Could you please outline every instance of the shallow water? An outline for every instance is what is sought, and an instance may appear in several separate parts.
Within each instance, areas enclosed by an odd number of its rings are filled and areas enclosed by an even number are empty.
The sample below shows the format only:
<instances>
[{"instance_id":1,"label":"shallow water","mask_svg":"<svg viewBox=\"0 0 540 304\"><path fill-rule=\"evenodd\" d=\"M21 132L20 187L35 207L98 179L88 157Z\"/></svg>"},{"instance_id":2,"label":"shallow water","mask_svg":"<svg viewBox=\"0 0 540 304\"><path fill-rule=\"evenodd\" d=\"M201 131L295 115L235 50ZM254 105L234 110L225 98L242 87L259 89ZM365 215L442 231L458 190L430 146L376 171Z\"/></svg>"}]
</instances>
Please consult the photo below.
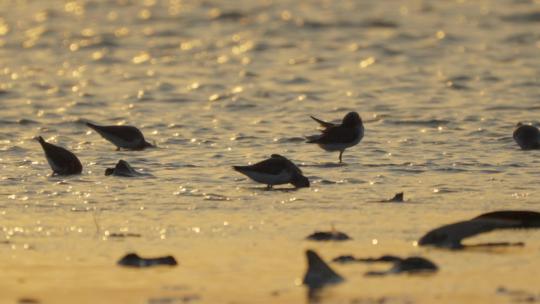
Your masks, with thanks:
<instances>
[{"instance_id":1,"label":"shallow water","mask_svg":"<svg viewBox=\"0 0 540 304\"><path fill-rule=\"evenodd\" d=\"M536 1L210 1L56 1L0 1L0 177L1 189L0 298L4 303L26 298L48 303L305 303L305 289L298 285L305 269L304 250L311 247L328 260L338 255L375 256L384 254L419 255L432 259L441 267L437 275L366 278L363 273L380 267L360 265L333 265L348 282L324 291L324 303L510 303L529 297L538 302L540 235L537 231L498 232L479 237L473 241L525 241L525 248L456 252L419 248L412 244L428 229L496 209L538 209L539 151L521 152L510 136L517 121L540 124L540 2ZM260 161L273 153L283 154L299 164L312 183L312 188L295 191L269 191L231 170L231 166ZM351 110L360 112L367 132L361 144L344 152L344 166L336 166L338 155L304 143L303 137L318 131L309 115L335 121ZM84 126L86 119L101 124L129 124L138 126L158 148L139 152L116 152L112 145ZM38 135L74 151L85 166L82 176L53 177L38 143L32 139ZM117 267L114 262L131 250L145 256L173 254L179 262L179 267L136 270ZM321 244L302 240L311 232L332 227L348 233L354 240L337 244ZM131 179L103 176L104 170L121 159L156 177ZM404 190L405 204L376 204ZM121 232L139 233L141 237L115 238L108 235Z\"/></svg>"}]
</instances>

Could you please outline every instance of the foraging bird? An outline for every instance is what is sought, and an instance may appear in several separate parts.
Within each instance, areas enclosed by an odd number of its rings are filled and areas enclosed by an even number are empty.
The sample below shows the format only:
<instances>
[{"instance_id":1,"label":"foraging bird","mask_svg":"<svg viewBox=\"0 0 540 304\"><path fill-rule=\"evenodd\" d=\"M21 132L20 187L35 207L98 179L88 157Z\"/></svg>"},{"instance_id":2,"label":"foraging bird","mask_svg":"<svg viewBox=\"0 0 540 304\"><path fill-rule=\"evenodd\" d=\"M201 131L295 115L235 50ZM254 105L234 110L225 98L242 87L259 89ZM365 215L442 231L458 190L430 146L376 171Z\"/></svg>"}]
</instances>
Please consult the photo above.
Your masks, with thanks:
<instances>
[{"instance_id":1,"label":"foraging bird","mask_svg":"<svg viewBox=\"0 0 540 304\"><path fill-rule=\"evenodd\" d=\"M462 249L467 247L460 242L464 239L475 235L499 229L515 229L540 228L540 213L532 211L494 211L496 212L485 213L470 220L462 221L442 226L432 230L425 234L417 243L421 246L432 246L456 249ZM487 243L489 244L469 245L474 247L483 246L498 246L521 245L523 243Z\"/></svg>"},{"instance_id":2,"label":"foraging bird","mask_svg":"<svg viewBox=\"0 0 540 304\"><path fill-rule=\"evenodd\" d=\"M142 150L149 147L155 147L146 141L141 131L135 127L131 126L118 126L114 125L110 126L101 126L90 123L86 123L87 126L94 130L98 133L104 138L112 143L117 146L117 151L121 149L121 148L129 150Z\"/></svg>"},{"instance_id":3,"label":"foraging bird","mask_svg":"<svg viewBox=\"0 0 540 304\"><path fill-rule=\"evenodd\" d=\"M351 255L342 255L332 259L333 262L341 263L345 264L346 263L366 263L385 262L389 262L393 263L393 262L401 260L401 258L397 256L391 255L384 255L380 257L374 258L368 257L370 258L358 258Z\"/></svg>"},{"instance_id":4,"label":"foraging bird","mask_svg":"<svg viewBox=\"0 0 540 304\"><path fill-rule=\"evenodd\" d=\"M530 125L526 125L519 122L516 126L516 128L513 133L513 137L517 144L524 150L539 149L540 147L540 133L539 129L534 126Z\"/></svg>"},{"instance_id":5,"label":"foraging bird","mask_svg":"<svg viewBox=\"0 0 540 304\"><path fill-rule=\"evenodd\" d=\"M393 267L386 271L371 271L366 273L367 276L382 275L406 273L410 274L421 273L430 273L438 271L438 265L427 259L422 257L414 256L403 258L391 255L385 255L375 258L359 258L349 255L343 255L333 259L334 262L343 263L354 263L352 262L361 263L393 263Z\"/></svg>"},{"instance_id":6,"label":"foraging bird","mask_svg":"<svg viewBox=\"0 0 540 304\"><path fill-rule=\"evenodd\" d=\"M307 143L314 143L326 151L339 151L339 162L342 163L342 156L345 149L358 144L362 139L364 135L364 129L362 121L358 113L356 112L349 112L343 119L341 124L339 125L323 121L312 116L310 117L317 122L323 127L322 134L310 136L307 137Z\"/></svg>"},{"instance_id":7,"label":"foraging bird","mask_svg":"<svg viewBox=\"0 0 540 304\"><path fill-rule=\"evenodd\" d=\"M82 171L82 165L78 158L71 152L62 147L47 143L40 135L37 139L41 145L45 154L47 161L52 169L53 171L53 175L65 175L80 174Z\"/></svg>"},{"instance_id":8,"label":"foraging bird","mask_svg":"<svg viewBox=\"0 0 540 304\"><path fill-rule=\"evenodd\" d=\"M303 284L308 286L309 290L319 289L327 285L340 283L344 281L344 278L331 269L329 265L324 262L318 255L315 251L311 250L307 250L306 255L308 263L308 268L304 276L303 280Z\"/></svg>"},{"instance_id":9,"label":"foraging bird","mask_svg":"<svg viewBox=\"0 0 540 304\"><path fill-rule=\"evenodd\" d=\"M332 229L329 231L316 231L305 238L308 240L317 241L342 241L351 240L351 236L350 238L346 233L335 230L335 228L332 224Z\"/></svg>"},{"instance_id":10,"label":"foraging bird","mask_svg":"<svg viewBox=\"0 0 540 304\"><path fill-rule=\"evenodd\" d=\"M179 264L174 257L169 255L169 256L158 257L154 258L144 258L135 253L127 254L116 263L121 266L132 267L142 268L143 267L149 267L162 265L171 266L175 266Z\"/></svg>"},{"instance_id":11,"label":"foraging bird","mask_svg":"<svg viewBox=\"0 0 540 304\"><path fill-rule=\"evenodd\" d=\"M117 164L116 163L115 168L108 168L104 171L106 176L112 175L124 177L135 177L145 175L143 174L138 172L127 162L123 160L119 160Z\"/></svg>"},{"instance_id":12,"label":"foraging bird","mask_svg":"<svg viewBox=\"0 0 540 304\"><path fill-rule=\"evenodd\" d=\"M405 273L412 274L423 273L421 274L429 273L433 273L438 271L438 266L433 262L428 259L421 257L417 256L413 256L405 258L396 257L395 256L393 260L388 258L390 256L384 256L379 259L372 259L371 261L363 260L370 263L377 262L390 262L394 264L389 270L385 271L370 271L365 274L367 276L377 276L393 274L398 274ZM359 261L363 261L360 258Z\"/></svg>"},{"instance_id":13,"label":"foraging bird","mask_svg":"<svg viewBox=\"0 0 540 304\"><path fill-rule=\"evenodd\" d=\"M304 176L301 170L296 165L286 158L277 154L272 154L270 158L255 164L247 166L233 166L233 169L247 176L253 180L260 183L266 184L268 189L270 189L275 185L291 183L297 188L305 187L309 187L310 185L308 178Z\"/></svg>"}]
</instances>

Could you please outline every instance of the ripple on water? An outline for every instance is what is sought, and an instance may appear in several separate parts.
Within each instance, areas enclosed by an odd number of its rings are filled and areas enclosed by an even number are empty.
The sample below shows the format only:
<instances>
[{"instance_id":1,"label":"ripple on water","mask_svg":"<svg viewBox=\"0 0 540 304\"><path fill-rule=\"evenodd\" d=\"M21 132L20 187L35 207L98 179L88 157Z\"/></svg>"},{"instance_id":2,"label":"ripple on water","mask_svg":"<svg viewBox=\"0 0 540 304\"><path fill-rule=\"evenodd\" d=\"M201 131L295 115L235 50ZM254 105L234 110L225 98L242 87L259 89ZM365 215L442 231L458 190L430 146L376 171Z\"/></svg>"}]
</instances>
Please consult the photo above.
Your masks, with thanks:
<instances>
[{"instance_id":1,"label":"ripple on water","mask_svg":"<svg viewBox=\"0 0 540 304\"><path fill-rule=\"evenodd\" d=\"M421 126L433 127L434 128L451 123L451 121L447 120L434 119L426 120L400 120L386 119L382 121L386 124L399 125Z\"/></svg>"},{"instance_id":2,"label":"ripple on water","mask_svg":"<svg viewBox=\"0 0 540 304\"><path fill-rule=\"evenodd\" d=\"M424 173L428 171L427 169L411 168L393 168L389 170L393 172L411 173L414 174L419 174Z\"/></svg>"},{"instance_id":3,"label":"ripple on water","mask_svg":"<svg viewBox=\"0 0 540 304\"><path fill-rule=\"evenodd\" d=\"M29 151L31 150L15 145L11 146L0 147L0 151L8 153L12 153L18 155L23 155ZM25 161L20 161L19 164L23 165L27 165L29 161L30 160L23 160Z\"/></svg>"},{"instance_id":4,"label":"ripple on water","mask_svg":"<svg viewBox=\"0 0 540 304\"><path fill-rule=\"evenodd\" d=\"M345 167L348 165L345 163L328 162L324 163L319 163L305 164L300 167L307 167L324 168L334 168Z\"/></svg>"},{"instance_id":5,"label":"ripple on water","mask_svg":"<svg viewBox=\"0 0 540 304\"><path fill-rule=\"evenodd\" d=\"M518 44L526 45L527 44L533 44L540 40L540 34L537 33L523 32L522 33L514 34L507 36L504 40L504 42Z\"/></svg>"},{"instance_id":6,"label":"ripple on water","mask_svg":"<svg viewBox=\"0 0 540 304\"><path fill-rule=\"evenodd\" d=\"M526 110L530 107L527 105L525 105L517 103L512 103L514 104L497 105L493 106L488 106L486 107L486 111L500 111L519 110Z\"/></svg>"},{"instance_id":7,"label":"ripple on water","mask_svg":"<svg viewBox=\"0 0 540 304\"><path fill-rule=\"evenodd\" d=\"M169 138L165 140L166 141L162 143L165 145L185 145L189 144L191 140L186 138Z\"/></svg>"},{"instance_id":8,"label":"ripple on water","mask_svg":"<svg viewBox=\"0 0 540 304\"><path fill-rule=\"evenodd\" d=\"M531 23L540 22L540 12L530 12L526 13L521 13L504 16L501 17L502 20L510 22L525 23Z\"/></svg>"},{"instance_id":9,"label":"ripple on water","mask_svg":"<svg viewBox=\"0 0 540 304\"><path fill-rule=\"evenodd\" d=\"M468 172L469 170L462 168L458 168L454 166L446 167L448 166L441 166L443 167L438 167L432 170L438 171L436 172L451 173L455 173Z\"/></svg>"},{"instance_id":10,"label":"ripple on water","mask_svg":"<svg viewBox=\"0 0 540 304\"><path fill-rule=\"evenodd\" d=\"M338 182L330 180L321 178L323 177L315 176L309 176L309 179L315 181L312 183L316 184L318 183L322 185L331 185L338 184L336 183Z\"/></svg>"},{"instance_id":11,"label":"ripple on water","mask_svg":"<svg viewBox=\"0 0 540 304\"><path fill-rule=\"evenodd\" d=\"M195 99L191 98L188 96L180 95L174 96L174 94L171 95L173 96L172 98L170 93L167 98L161 98L157 101L165 103L185 103L197 101Z\"/></svg>"},{"instance_id":12,"label":"ripple on water","mask_svg":"<svg viewBox=\"0 0 540 304\"><path fill-rule=\"evenodd\" d=\"M0 216L5 227L29 227L39 220L53 236L39 235L30 241L38 250L25 254L5 251L15 268L2 274L5 282L25 280L29 291L58 287L58 282L27 280L26 276L41 276L51 267L65 277L65 256L94 265L105 265L114 252L135 246L146 251L186 249L183 259L197 258L196 272L213 273L217 264L224 275L215 276L211 285L205 276L192 276L189 288L208 290L204 297L219 294L221 302L244 301L269 290L261 302L297 302L299 293L285 286L298 275L299 241L306 231L337 221L342 228L361 238L349 249L359 251L415 251L411 244L424 230L483 209L537 207L540 151L521 151L510 136L517 122L538 119L539 103L537 63L539 14L533 0L487 1L460 1L460 6L438 1L380 1L248 1L82 1L0 1L0 11L7 11L0 19L0 52L4 58L0 72L0 158L2 193ZM506 279L502 255L470 255L471 263L454 264L452 272L466 271L467 276L442 276L437 281L456 290L439 293L443 298L458 294L493 302L494 283L507 285L514 278L526 278L530 284L539 285L525 270L538 268L537 252L529 249L519 253L524 267L512 269L516 275ZM287 184L273 192L233 171L230 165L259 161L272 153L282 153L306 163L301 166L314 187L297 191ZM338 122L349 110L361 111L367 132L361 144L345 152L345 164L337 164L337 153L326 153L315 146L305 145L303 137L318 128L308 115ZM115 151L112 145L83 125L88 118L106 126L122 123L136 126L161 147L142 151ZM51 170L38 144L30 139L40 134L65 147L74 148L84 164L84 174L76 177L50 177ZM359 302L438 302L409 278L395 277L395 284L380 284L373 295ZM120 226L147 233L137 241L102 242L103 233L94 238L93 208L105 211L99 222L110 231L127 233ZM150 169L156 179L104 178L103 171L123 158L139 169ZM115 285L114 267L102 268L98 275L86 267L78 267L82 276L93 275L96 293ZM423 203L410 206L364 204L374 198L387 198L402 189ZM346 277L352 282L328 297L343 302L354 302L355 286L366 281L352 272ZM227 273L235 273L239 285L253 284L244 298L218 291L227 280ZM135 278L151 290L160 290L153 274ZM386 296L403 290L403 284L413 287L402 301ZM232 263L240 248L250 247L249 257ZM50 267L22 268L30 260L45 261ZM167 271L157 275L169 280L184 280ZM226 220L233 229L211 231ZM467 24L467 31L456 31L456 20ZM253 280L252 273L265 272L265 280ZM531 249L540 247L531 234ZM473 284L477 278L488 278L484 284ZM86 235L69 229L83 227ZM375 247L371 241L375 237L381 241ZM280 290L280 295L270 295L271 290ZM44 292L42 302L50 301Z\"/></svg>"},{"instance_id":13,"label":"ripple on water","mask_svg":"<svg viewBox=\"0 0 540 304\"><path fill-rule=\"evenodd\" d=\"M470 87L462 83L457 82L453 81L446 81L445 84L446 87L450 89L457 90L470 90Z\"/></svg>"},{"instance_id":14,"label":"ripple on water","mask_svg":"<svg viewBox=\"0 0 540 304\"><path fill-rule=\"evenodd\" d=\"M11 120L0 120L0 126L5 125L13 125L17 124L22 125L28 125L39 124L39 122L31 119L27 119L21 118L23 119Z\"/></svg>"},{"instance_id":15,"label":"ripple on water","mask_svg":"<svg viewBox=\"0 0 540 304\"><path fill-rule=\"evenodd\" d=\"M296 24L302 27L315 30L320 30L330 28L373 28L394 29L400 26L395 22L383 19L369 19L364 21L358 22L353 22L344 20L332 22L325 22L305 19Z\"/></svg>"},{"instance_id":16,"label":"ripple on water","mask_svg":"<svg viewBox=\"0 0 540 304\"><path fill-rule=\"evenodd\" d=\"M29 119L20 119L16 121L18 122L17 123L21 125L31 125L37 124L41 123L35 120Z\"/></svg>"},{"instance_id":17,"label":"ripple on water","mask_svg":"<svg viewBox=\"0 0 540 304\"><path fill-rule=\"evenodd\" d=\"M260 138L256 136L247 135L241 134L237 134L232 136L229 138L231 141L252 141L259 140Z\"/></svg>"},{"instance_id":18,"label":"ripple on water","mask_svg":"<svg viewBox=\"0 0 540 304\"><path fill-rule=\"evenodd\" d=\"M292 76L294 77L284 78L286 79L280 78L276 79L276 82L280 84L286 85L301 84L307 84L311 82L311 80L305 77L299 76Z\"/></svg>"},{"instance_id":19,"label":"ripple on water","mask_svg":"<svg viewBox=\"0 0 540 304\"><path fill-rule=\"evenodd\" d=\"M281 137L283 138L278 138L273 141L276 141L278 143L302 143L306 142L306 138L302 137Z\"/></svg>"},{"instance_id":20,"label":"ripple on water","mask_svg":"<svg viewBox=\"0 0 540 304\"><path fill-rule=\"evenodd\" d=\"M232 199L229 197L224 195L212 193L203 193L203 199L207 201L229 201Z\"/></svg>"},{"instance_id":21,"label":"ripple on water","mask_svg":"<svg viewBox=\"0 0 540 304\"><path fill-rule=\"evenodd\" d=\"M217 21L237 22L248 17L248 13L240 11L234 10L227 11L223 11L220 9L215 8L210 11L209 18L210 20Z\"/></svg>"}]
</instances>

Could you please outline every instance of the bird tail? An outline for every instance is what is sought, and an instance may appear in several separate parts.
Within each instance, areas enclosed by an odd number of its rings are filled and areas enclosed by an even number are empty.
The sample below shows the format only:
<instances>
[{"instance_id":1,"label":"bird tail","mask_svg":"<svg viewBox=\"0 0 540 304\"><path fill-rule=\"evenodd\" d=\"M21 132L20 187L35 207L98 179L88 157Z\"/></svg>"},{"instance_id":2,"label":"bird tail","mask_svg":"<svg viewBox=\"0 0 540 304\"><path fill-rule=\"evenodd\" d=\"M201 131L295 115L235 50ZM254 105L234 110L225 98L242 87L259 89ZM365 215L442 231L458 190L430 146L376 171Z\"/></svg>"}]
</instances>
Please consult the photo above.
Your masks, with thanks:
<instances>
[{"instance_id":1,"label":"bird tail","mask_svg":"<svg viewBox=\"0 0 540 304\"><path fill-rule=\"evenodd\" d=\"M244 171L245 167L246 166L232 166L232 167L235 171L240 172Z\"/></svg>"},{"instance_id":2,"label":"bird tail","mask_svg":"<svg viewBox=\"0 0 540 304\"><path fill-rule=\"evenodd\" d=\"M92 129L98 131L96 130L100 127L96 125L89 122L87 122L86 125L87 126L91 128Z\"/></svg>"},{"instance_id":3,"label":"bird tail","mask_svg":"<svg viewBox=\"0 0 540 304\"><path fill-rule=\"evenodd\" d=\"M310 116L311 118L325 128L327 128L335 126L333 123L326 122L317 118L313 116Z\"/></svg>"}]
</instances>

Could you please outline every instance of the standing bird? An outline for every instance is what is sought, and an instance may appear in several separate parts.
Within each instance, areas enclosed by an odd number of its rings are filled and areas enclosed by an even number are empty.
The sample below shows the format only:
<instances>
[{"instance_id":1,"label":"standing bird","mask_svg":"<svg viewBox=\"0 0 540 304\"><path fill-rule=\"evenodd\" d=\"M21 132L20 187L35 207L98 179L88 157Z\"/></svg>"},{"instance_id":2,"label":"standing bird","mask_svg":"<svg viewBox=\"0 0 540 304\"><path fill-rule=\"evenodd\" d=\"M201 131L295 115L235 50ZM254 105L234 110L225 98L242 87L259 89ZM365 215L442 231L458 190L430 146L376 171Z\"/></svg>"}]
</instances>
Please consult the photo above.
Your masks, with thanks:
<instances>
[{"instance_id":1,"label":"standing bird","mask_svg":"<svg viewBox=\"0 0 540 304\"><path fill-rule=\"evenodd\" d=\"M540 147L540 131L534 126L522 124L520 121L516 126L515 130L513 133L513 137L517 144L524 150L539 149Z\"/></svg>"},{"instance_id":2,"label":"standing bird","mask_svg":"<svg viewBox=\"0 0 540 304\"><path fill-rule=\"evenodd\" d=\"M121 148L129 150L142 150L149 147L155 147L146 141L141 131L135 127L131 126L118 126L114 125L110 126L101 126L90 123L86 123L87 126L94 130L98 133L104 138L112 143L117 146L117 151L121 149Z\"/></svg>"},{"instance_id":3,"label":"standing bird","mask_svg":"<svg viewBox=\"0 0 540 304\"><path fill-rule=\"evenodd\" d=\"M47 160L49 164L53 171L53 175L65 175L80 174L82 171L82 165L78 158L71 152L61 147L48 143L40 136L37 139L41 145L44 151Z\"/></svg>"},{"instance_id":4,"label":"standing bird","mask_svg":"<svg viewBox=\"0 0 540 304\"><path fill-rule=\"evenodd\" d=\"M304 176L301 170L296 165L286 158L277 154L272 154L270 158L250 166L233 166L233 169L247 176L253 180L260 183L266 184L268 189L270 189L275 185L291 183L297 188L305 187L309 187L310 185L308 178Z\"/></svg>"},{"instance_id":5,"label":"standing bird","mask_svg":"<svg viewBox=\"0 0 540 304\"><path fill-rule=\"evenodd\" d=\"M307 143L314 143L319 145L323 149L327 151L339 151L339 162L342 163L342 156L345 149L358 144L362 139L364 135L364 129L362 121L358 113L356 112L349 112L343 119L342 123L339 125L323 121L312 116L310 117L317 122L323 127L322 134L307 137Z\"/></svg>"}]
</instances>

